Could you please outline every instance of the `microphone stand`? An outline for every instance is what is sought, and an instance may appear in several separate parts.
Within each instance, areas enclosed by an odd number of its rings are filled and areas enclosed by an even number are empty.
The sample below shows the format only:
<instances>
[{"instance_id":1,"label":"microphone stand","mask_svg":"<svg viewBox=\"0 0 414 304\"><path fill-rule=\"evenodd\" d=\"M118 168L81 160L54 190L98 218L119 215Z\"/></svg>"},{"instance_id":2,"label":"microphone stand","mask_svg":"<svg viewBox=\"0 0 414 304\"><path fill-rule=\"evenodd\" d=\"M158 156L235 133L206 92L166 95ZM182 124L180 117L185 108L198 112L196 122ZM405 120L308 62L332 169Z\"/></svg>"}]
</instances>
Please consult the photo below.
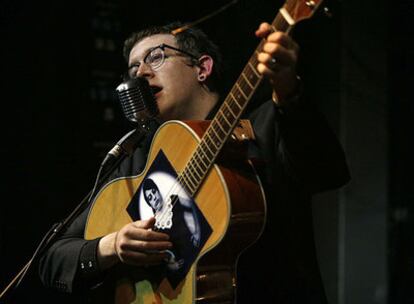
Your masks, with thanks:
<instances>
[{"instance_id":1,"label":"microphone stand","mask_svg":"<svg viewBox=\"0 0 414 304\"><path fill-rule=\"evenodd\" d=\"M108 178L124 159L126 156L131 154L148 133L149 129L145 122L140 127L130 132L123 137L110 152L116 147L118 152L116 155L107 156L101 164L98 174L96 182L93 188L83 199L78 205L63 221L56 223L55 222L42 239L31 258L27 263L0 294L0 301L6 294L14 286L15 291L21 283L33 262L49 247L57 237L77 216L81 214L89 204L95 190L102 186L103 182ZM101 171L107 167L110 165L101 177Z\"/></svg>"}]
</instances>

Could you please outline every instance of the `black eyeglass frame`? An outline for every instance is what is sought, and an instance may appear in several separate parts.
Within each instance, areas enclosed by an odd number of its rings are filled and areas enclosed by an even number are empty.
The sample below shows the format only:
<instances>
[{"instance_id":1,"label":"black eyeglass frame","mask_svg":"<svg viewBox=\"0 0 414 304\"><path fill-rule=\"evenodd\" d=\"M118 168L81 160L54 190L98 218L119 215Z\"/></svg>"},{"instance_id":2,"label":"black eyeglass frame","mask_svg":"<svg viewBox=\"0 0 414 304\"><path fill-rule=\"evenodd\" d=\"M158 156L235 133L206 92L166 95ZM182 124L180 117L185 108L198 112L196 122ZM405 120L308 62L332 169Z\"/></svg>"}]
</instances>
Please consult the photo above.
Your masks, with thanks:
<instances>
[{"instance_id":1,"label":"black eyeglass frame","mask_svg":"<svg viewBox=\"0 0 414 304\"><path fill-rule=\"evenodd\" d=\"M153 51L157 49L161 49L163 53L163 59L161 64L154 69L157 69L162 66L165 60L165 58L167 58L170 56L165 53L165 49L167 48L184 54L196 61L198 61L198 57L188 52L178 48L169 45L164 43L160 44L160 45L150 48L145 56L142 61L142 62L146 63L147 58L148 58ZM139 68L139 67L141 63L139 62L138 62L128 67L128 70L126 74L127 78L132 78L129 72L132 68ZM153 68L150 63L151 68ZM125 80L125 75L124 78Z\"/></svg>"}]
</instances>

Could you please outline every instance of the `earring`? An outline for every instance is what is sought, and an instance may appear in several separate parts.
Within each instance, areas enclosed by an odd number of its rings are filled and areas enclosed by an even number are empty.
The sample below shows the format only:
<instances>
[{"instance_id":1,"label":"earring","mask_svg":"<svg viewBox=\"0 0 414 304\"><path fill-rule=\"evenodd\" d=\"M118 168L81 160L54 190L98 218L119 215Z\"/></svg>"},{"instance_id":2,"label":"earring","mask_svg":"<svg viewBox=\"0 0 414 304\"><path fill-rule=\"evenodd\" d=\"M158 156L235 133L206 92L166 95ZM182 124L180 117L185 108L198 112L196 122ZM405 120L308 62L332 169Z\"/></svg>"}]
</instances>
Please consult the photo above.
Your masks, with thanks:
<instances>
[{"instance_id":1,"label":"earring","mask_svg":"<svg viewBox=\"0 0 414 304\"><path fill-rule=\"evenodd\" d=\"M198 78L199 81L204 81L206 78L207 77L203 74L201 74Z\"/></svg>"}]
</instances>

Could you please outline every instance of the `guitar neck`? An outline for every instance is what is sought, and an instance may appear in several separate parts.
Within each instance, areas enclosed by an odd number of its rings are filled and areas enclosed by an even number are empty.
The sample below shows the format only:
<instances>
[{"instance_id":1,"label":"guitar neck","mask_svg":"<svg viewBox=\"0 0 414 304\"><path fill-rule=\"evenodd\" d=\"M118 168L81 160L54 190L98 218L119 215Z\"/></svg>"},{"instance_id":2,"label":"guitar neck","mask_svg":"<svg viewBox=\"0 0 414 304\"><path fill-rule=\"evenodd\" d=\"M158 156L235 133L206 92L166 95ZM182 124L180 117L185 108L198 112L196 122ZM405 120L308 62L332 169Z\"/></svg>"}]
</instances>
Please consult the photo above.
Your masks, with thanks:
<instances>
[{"instance_id":1,"label":"guitar neck","mask_svg":"<svg viewBox=\"0 0 414 304\"><path fill-rule=\"evenodd\" d=\"M210 168L213 164L224 145L227 140L236 126L253 95L256 91L264 77L257 70L258 61L256 56L261 52L265 40L263 39L256 48L240 75L222 104L202 138L200 143L182 173L180 177L181 184L185 187L190 195L194 196ZM306 1L303 7L297 5L297 1L292 0L288 0L278 13L271 25L273 31L282 31L288 34L295 24L296 17L300 14L311 14L318 4L313 1ZM309 12L303 11L304 10L309 10Z\"/></svg>"}]
</instances>

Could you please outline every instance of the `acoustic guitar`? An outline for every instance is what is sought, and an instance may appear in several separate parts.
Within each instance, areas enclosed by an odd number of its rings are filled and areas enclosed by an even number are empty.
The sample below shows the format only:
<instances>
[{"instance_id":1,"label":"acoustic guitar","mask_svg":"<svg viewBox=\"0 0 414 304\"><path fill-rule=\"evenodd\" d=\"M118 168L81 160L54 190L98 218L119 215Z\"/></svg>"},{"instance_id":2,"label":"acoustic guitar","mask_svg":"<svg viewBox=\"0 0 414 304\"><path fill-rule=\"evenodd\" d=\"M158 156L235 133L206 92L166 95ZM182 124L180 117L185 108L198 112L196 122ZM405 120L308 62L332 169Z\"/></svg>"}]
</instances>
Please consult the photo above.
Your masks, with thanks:
<instances>
[{"instance_id":1,"label":"acoustic guitar","mask_svg":"<svg viewBox=\"0 0 414 304\"><path fill-rule=\"evenodd\" d=\"M259 238L265 224L266 210L264 193L251 162L247 157L247 143L254 138L249 121L239 120L249 101L262 81L262 77L257 70L257 55L262 48L263 40L249 60L212 121L167 121L157 130L151 145L145 169L139 175L120 178L107 183L97 195L92 205L85 229L85 239L93 239L117 231L130 222L155 216L156 220L155 229L169 234L174 247L168 252L170 257L164 264L154 267L132 267L118 275L112 303L232 303L235 298L237 257ZM322 0L287 0L272 23L273 30L289 32L296 23L313 15Z\"/></svg>"}]
</instances>

